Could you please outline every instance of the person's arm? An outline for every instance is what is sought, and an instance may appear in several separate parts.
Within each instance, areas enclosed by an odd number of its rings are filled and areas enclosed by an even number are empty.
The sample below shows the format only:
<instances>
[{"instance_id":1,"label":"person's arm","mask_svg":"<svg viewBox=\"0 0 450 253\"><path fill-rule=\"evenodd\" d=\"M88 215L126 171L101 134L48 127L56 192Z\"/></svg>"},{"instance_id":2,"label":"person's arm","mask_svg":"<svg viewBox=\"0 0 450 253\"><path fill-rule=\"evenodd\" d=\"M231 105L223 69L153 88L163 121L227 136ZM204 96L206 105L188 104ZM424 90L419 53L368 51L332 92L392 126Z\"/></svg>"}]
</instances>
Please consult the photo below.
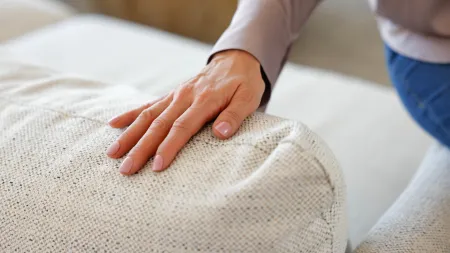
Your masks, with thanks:
<instances>
[{"instance_id":1,"label":"person's arm","mask_svg":"<svg viewBox=\"0 0 450 253\"><path fill-rule=\"evenodd\" d=\"M127 128L107 150L107 155L116 159L127 155L120 168L120 172L125 175L132 175L142 168L153 155L153 171L161 171L168 168L181 148L209 121L214 120L212 133L221 139L228 139L236 133L244 120L258 108L262 101L266 100L284 62L289 46L298 34L301 27L319 0L242 0L229 28L218 42L208 64L193 78L183 83L167 95L124 113L110 121L111 126L117 128Z\"/></svg>"},{"instance_id":2,"label":"person's arm","mask_svg":"<svg viewBox=\"0 0 450 253\"><path fill-rule=\"evenodd\" d=\"M270 92L271 87L274 85L285 62L289 47L298 36L301 29L320 0L240 0L237 10L230 25L215 45L211 54L211 58L217 53L225 50L236 49L245 51L251 54L260 62L263 73L267 78L268 86L265 90Z\"/></svg>"}]
</instances>

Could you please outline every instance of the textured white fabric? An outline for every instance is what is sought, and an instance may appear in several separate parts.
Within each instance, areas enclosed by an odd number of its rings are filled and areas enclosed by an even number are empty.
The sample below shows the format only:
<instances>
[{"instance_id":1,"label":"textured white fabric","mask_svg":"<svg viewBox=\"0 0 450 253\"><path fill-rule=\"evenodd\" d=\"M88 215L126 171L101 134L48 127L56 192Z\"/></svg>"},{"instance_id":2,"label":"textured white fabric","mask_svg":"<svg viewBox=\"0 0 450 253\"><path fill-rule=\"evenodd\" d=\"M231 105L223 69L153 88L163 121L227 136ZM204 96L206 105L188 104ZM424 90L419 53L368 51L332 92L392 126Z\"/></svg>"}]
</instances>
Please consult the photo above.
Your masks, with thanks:
<instances>
[{"instance_id":1,"label":"textured white fabric","mask_svg":"<svg viewBox=\"0 0 450 253\"><path fill-rule=\"evenodd\" d=\"M408 253L446 253L450 252L450 150L440 145L434 145L429 151L417 173L411 183L405 191L371 231L368 236L364 241L357 249L354 253L383 253L387 252Z\"/></svg>"},{"instance_id":2,"label":"textured white fabric","mask_svg":"<svg viewBox=\"0 0 450 253\"><path fill-rule=\"evenodd\" d=\"M106 123L109 118L149 99L131 87L106 85L8 61L0 58L0 101L0 225L0 252L7 252L262 252L344 252L347 238L344 185L342 175L334 157L322 141L302 124L258 113L248 119L236 136L227 141L221 141L214 137L209 126L196 135L181 152L171 167L163 173L154 173L146 166L139 174L129 177L120 176L118 169L121 161L106 158L105 150L123 130L111 129Z\"/></svg>"},{"instance_id":3,"label":"textured white fabric","mask_svg":"<svg viewBox=\"0 0 450 253\"><path fill-rule=\"evenodd\" d=\"M55 23L64 19L72 15L74 11L64 4L59 1L51 0L0 0L0 42L5 41L49 24Z\"/></svg>"},{"instance_id":4,"label":"textured white fabric","mask_svg":"<svg viewBox=\"0 0 450 253\"><path fill-rule=\"evenodd\" d=\"M431 142L429 137L409 118L392 89L383 88L365 81L325 71L288 64L281 75L267 109L267 113L281 117L301 121L324 139L334 152L342 166L348 188L348 195L350 235L353 245L357 245L376 222L402 192L418 167ZM191 40L149 28L100 16L87 15L72 18L9 43L5 46L18 54L20 58L64 72L76 73L84 77L108 83L132 86L144 94L163 95L198 72L204 65L210 51L210 46Z\"/></svg>"}]
</instances>

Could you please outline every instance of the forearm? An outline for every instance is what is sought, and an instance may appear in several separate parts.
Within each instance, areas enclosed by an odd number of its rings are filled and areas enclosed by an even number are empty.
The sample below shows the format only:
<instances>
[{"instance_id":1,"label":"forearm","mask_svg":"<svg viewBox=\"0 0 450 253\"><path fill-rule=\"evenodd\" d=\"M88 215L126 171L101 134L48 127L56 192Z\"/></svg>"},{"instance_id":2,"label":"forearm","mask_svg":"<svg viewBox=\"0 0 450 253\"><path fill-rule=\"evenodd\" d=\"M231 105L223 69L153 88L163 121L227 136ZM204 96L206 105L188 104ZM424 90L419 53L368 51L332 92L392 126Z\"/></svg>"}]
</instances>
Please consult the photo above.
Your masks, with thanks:
<instances>
[{"instance_id":1,"label":"forearm","mask_svg":"<svg viewBox=\"0 0 450 253\"><path fill-rule=\"evenodd\" d=\"M320 0L240 0L238 8L230 25L215 45L211 55L224 50L237 49L246 51L254 56L260 63L264 73L266 74L269 84L269 88L274 85L284 64L289 47L298 35L301 28L308 18L314 8Z\"/></svg>"}]
</instances>

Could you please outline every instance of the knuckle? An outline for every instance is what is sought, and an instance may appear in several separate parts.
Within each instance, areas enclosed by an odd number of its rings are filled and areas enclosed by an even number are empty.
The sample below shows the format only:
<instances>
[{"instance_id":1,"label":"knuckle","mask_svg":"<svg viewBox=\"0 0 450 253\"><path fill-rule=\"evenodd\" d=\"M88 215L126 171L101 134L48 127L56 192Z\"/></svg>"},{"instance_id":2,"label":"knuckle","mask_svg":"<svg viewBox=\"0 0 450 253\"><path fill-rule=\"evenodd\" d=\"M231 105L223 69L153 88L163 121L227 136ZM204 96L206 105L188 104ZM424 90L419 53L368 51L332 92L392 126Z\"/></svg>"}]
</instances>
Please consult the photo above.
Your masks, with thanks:
<instances>
[{"instance_id":1,"label":"knuckle","mask_svg":"<svg viewBox=\"0 0 450 253\"><path fill-rule=\"evenodd\" d=\"M130 133L128 129L126 130L119 136L118 141L121 142L126 142L130 139L131 139Z\"/></svg>"},{"instance_id":2,"label":"knuckle","mask_svg":"<svg viewBox=\"0 0 450 253\"><path fill-rule=\"evenodd\" d=\"M156 102L151 101L153 102L146 102L141 108L145 109L144 110L149 108Z\"/></svg>"},{"instance_id":3,"label":"knuckle","mask_svg":"<svg viewBox=\"0 0 450 253\"><path fill-rule=\"evenodd\" d=\"M191 132L191 130L188 123L185 120L177 119L172 126L172 129L175 131L183 133L190 134Z\"/></svg>"},{"instance_id":4,"label":"knuckle","mask_svg":"<svg viewBox=\"0 0 450 253\"><path fill-rule=\"evenodd\" d=\"M163 100L167 101L168 100L172 100L175 95L176 91L177 90L171 90L169 93Z\"/></svg>"},{"instance_id":5,"label":"knuckle","mask_svg":"<svg viewBox=\"0 0 450 253\"><path fill-rule=\"evenodd\" d=\"M248 89L242 89L241 92L235 95L236 102L237 101L241 103L246 103L244 104L250 103L254 101L256 97L254 93Z\"/></svg>"},{"instance_id":6,"label":"knuckle","mask_svg":"<svg viewBox=\"0 0 450 253\"><path fill-rule=\"evenodd\" d=\"M127 129L119 136L117 140L121 146L122 147L126 149L129 145L135 141L136 137L133 133L132 130L128 129Z\"/></svg>"},{"instance_id":7,"label":"knuckle","mask_svg":"<svg viewBox=\"0 0 450 253\"><path fill-rule=\"evenodd\" d=\"M192 92L187 88L177 91L173 98L172 103L172 105L177 106L185 106L191 103L192 101Z\"/></svg>"},{"instance_id":8,"label":"knuckle","mask_svg":"<svg viewBox=\"0 0 450 253\"><path fill-rule=\"evenodd\" d=\"M142 156L143 153L144 155L147 149L141 144L136 144L132 149L129 154L128 156L130 156L136 158Z\"/></svg>"},{"instance_id":9,"label":"knuckle","mask_svg":"<svg viewBox=\"0 0 450 253\"><path fill-rule=\"evenodd\" d=\"M152 122L151 127L152 130L159 131L168 129L169 125L170 126L169 122L165 119L161 117L158 117Z\"/></svg>"},{"instance_id":10,"label":"knuckle","mask_svg":"<svg viewBox=\"0 0 450 253\"><path fill-rule=\"evenodd\" d=\"M193 87L191 84L187 84L183 85L177 90L176 95L177 98L183 98L188 96L192 93Z\"/></svg>"},{"instance_id":11,"label":"knuckle","mask_svg":"<svg viewBox=\"0 0 450 253\"><path fill-rule=\"evenodd\" d=\"M148 108L148 109L143 110L140 115L139 117L143 118L142 119L147 121L148 120L152 120L154 116L154 114L152 110Z\"/></svg>"},{"instance_id":12,"label":"knuckle","mask_svg":"<svg viewBox=\"0 0 450 253\"><path fill-rule=\"evenodd\" d=\"M137 154L141 154L145 150L142 144L139 143L135 145L132 149L131 155L132 154L136 155Z\"/></svg>"},{"instance_id":13,"label":"knuckle","mask_svg":"<svg viewBox=\"0 0 450 253\"><path fill-rule=\"evenodd\" d=\"M240 116L236 111L232 110L227 110L222 113L224 113L224 117L228 119L230 119L228 120L232 122L231 123L237 124L241 121L241 117Z\"/></svg>"},{"instance_id":14,"label":"knuckle","mask_svg":"<svg viewBox=\"0 0 450 253\"><path fill-rule=\"evenodd\" d=\"M214 99L212 99L213 95L213 92L209 90L207 90L202 92L196 96L196 103L199 105L204 105L208 103Z\"/></svg>"}]
</instances>

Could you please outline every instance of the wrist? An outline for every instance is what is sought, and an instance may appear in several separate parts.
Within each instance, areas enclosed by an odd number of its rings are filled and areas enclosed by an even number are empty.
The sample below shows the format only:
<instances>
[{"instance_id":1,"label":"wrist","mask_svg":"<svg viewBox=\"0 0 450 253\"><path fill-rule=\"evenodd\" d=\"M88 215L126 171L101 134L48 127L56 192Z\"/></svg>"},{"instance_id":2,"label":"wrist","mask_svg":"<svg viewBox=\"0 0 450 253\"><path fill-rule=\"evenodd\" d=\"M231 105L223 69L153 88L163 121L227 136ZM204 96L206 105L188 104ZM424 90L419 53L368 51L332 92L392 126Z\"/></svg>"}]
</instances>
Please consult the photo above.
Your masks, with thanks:
<instances>
[{"instance_id":1,"label":"wrist","mask_svg":"<svg viewBox=\"0 0 450 253\"><path fill-rule=\"evenodd\" d=\"M260 68L260 64L258 60L251 54L243 50L235 49L229 49L231 50L227 50L216 53L211 60L211 62L215 62L227 59L234 61L238 61L241 62L250 67Z\"/></svg>"}]
</instances>

